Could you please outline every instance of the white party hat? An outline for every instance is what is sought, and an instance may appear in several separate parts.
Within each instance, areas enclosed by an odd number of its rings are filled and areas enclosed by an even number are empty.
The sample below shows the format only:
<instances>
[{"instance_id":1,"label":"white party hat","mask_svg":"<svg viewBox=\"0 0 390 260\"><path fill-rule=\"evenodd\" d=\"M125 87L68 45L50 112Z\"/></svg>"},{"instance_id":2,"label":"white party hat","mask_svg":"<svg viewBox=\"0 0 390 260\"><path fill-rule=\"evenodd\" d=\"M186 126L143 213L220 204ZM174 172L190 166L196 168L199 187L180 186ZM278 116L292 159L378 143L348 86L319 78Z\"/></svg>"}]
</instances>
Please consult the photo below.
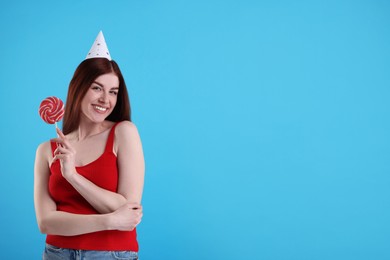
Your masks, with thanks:
<instances>
[{"instance_id":1,"label":"white party hat","mask_svg":"<svg viewBox=\"0 0 390 260\"><path fill-rule=\"evenodd\" d=\"M107 58L108 60L112 60L107 47L102 31L100 31L97 36L91 48L86 57L86 59L95 58Z\"/></svg>"}]
</instances>

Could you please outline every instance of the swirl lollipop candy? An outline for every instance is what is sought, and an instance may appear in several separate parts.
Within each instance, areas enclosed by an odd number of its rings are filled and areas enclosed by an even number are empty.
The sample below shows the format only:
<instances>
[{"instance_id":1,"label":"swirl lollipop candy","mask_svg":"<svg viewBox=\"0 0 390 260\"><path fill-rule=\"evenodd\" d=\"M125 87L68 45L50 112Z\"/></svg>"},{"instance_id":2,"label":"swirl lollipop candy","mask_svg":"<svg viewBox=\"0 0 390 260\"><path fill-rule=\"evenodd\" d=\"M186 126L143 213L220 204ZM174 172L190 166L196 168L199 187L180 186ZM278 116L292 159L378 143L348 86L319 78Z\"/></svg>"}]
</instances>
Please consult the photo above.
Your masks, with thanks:
<instances>
[{"instance_id":1,"label":"swirl lollipop candy","mask_svg":"<svg viewBox=\"0 0 390 260\"><path fill-rule=\"evenodd\" d=\"M55 124L57 128L57 122L59 122L62 118L64 114L64 105L61 99L57 98L58 97L50 96L52 97L48 97L41 102L39 109L39 113L41 117L46 123L51 124Z\"/></svg>"}]
</instances>

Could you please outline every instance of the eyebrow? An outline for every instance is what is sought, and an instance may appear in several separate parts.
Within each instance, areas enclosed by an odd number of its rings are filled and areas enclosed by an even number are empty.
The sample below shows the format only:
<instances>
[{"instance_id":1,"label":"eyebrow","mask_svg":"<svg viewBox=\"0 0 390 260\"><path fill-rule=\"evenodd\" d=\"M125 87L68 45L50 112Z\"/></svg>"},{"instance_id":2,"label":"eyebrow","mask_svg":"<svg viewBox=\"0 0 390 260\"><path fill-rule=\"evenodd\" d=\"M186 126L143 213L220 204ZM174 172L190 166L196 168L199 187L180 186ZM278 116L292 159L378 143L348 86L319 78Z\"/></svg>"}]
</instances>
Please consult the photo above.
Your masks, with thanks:
<instances>
[{"instance_id":1,"label":"eyebrow","mask_svg":"<svg viewBox=\"0 0 390 260\"><path fill-rule=\"evenodd\" d=\"M92 82L98 85L103 88L104 88L103 84L100 83L96 81ZM112 87L111 90L114 89L114 90L118 90L120 88L118 87Z\"/></svg>"}]
</instances>

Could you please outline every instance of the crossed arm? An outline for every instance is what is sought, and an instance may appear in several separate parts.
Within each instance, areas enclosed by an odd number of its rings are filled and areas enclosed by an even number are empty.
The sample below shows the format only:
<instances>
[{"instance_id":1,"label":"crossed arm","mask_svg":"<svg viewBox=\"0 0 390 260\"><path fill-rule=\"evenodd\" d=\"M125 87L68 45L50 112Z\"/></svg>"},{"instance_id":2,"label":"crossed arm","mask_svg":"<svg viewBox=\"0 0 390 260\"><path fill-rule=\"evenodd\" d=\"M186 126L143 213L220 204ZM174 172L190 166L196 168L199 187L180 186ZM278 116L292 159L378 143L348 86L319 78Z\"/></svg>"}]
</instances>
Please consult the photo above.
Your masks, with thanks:
<instances>
[{"instance_id":1,"label":"crossed arm","mask_svg":"<svg viewBox=\"0 0 390 260\"><path fill-rule=\"evenodd\" d=\"M142 217L142 208L140 205L142 195L144 179L144 161L141 142L135 125L129 122L122 122L116 127L115 136L115 142L117 146L118 169L119 173L118 193L112 192L101 188L77 173L74 166L74 151L64 135L59 131L59 137L55 140L63 145L58 149L53 160L61 160L61 170L64 177L100 214L92 215L73 214L56 210L56 205L50 196L48 190L49 168L51 157L51 151L49 142L40 145L37 150L34 173L34 199L37 219L39 227L42 233L72 236L96 231L116 229L119 230L132 230L140 221Z\"/></svg>"}]
</instances>

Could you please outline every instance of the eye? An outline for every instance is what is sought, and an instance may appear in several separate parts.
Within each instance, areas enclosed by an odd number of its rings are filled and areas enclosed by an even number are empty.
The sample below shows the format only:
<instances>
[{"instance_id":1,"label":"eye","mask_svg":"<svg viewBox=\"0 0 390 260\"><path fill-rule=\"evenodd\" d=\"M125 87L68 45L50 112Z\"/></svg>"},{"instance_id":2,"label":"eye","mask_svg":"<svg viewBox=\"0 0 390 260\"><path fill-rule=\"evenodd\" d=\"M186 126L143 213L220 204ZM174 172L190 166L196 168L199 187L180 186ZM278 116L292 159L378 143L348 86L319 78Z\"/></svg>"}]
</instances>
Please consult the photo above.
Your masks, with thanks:
<instances>
[{"instance_id":1,"label":"eye","mask_svg":"<svg viewBox=\"0 0 390 260\"><path fill-rule=\"evenodd\" d=\"M116 96L118 94L118 90L110 90L109 93Z\"/></svg>"},{"instance_id":2,"label":"eye","mask_svg":"<svg viewBox=\"0 0 390 260\"><path fill-rule=\"evenodd\" d=\"M96 91L100 91L103 89L99 86L95 85L91 87L91 89Z\"/></svg>"}]
</instances>

